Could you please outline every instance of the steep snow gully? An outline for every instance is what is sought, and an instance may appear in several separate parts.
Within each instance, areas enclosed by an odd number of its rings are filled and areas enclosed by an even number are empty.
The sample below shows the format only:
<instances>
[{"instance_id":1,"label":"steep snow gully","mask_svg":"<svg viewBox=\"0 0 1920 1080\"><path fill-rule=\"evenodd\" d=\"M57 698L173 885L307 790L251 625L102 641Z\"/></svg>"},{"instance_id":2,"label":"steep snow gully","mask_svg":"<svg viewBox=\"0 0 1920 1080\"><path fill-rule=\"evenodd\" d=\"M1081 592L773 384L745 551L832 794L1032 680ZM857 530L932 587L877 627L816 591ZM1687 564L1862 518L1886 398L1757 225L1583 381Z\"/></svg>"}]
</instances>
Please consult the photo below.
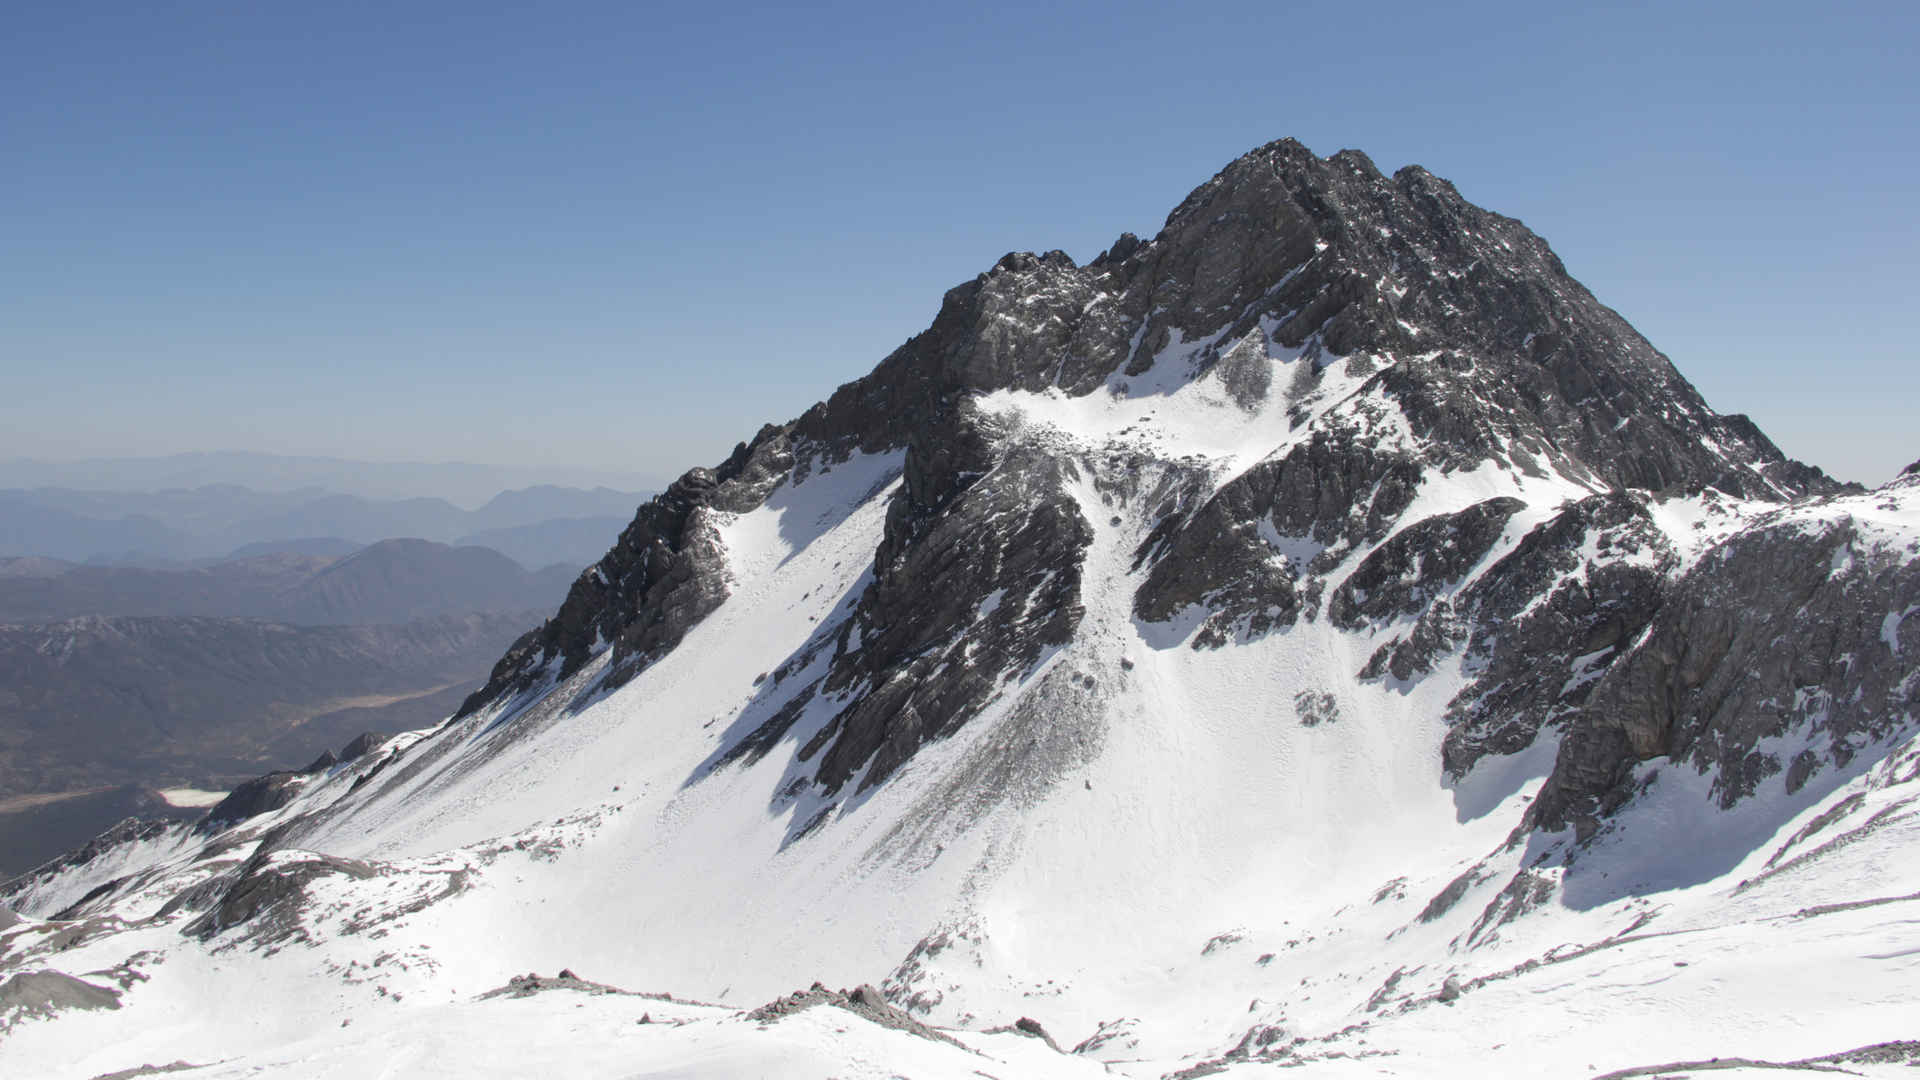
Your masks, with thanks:
<instances>
[{"instance_id":1,"label":"steep snow gully","mask_svg":"<svg viewBox=\"0 0 1920 1080\"><path fill-rule=\"evenodd\" d=\"M1787 459L1745 418L1714 413L1662 355L1569 277L1544 241L1416 167L1385 176L1352 150L1323 159L1287 140L1252 151L1193 192L1152 240L1126 236L1085 267L1059 253L1015 254L947 295L931 327L797 420L772 426L647 504L550 620L518 641L456 717L302 774L283 774L200 825L125 827L0 889L0 1073L85 1079L150 1065L184 1077L569 1074L616 1077L1157 1077L1178 1075L1557 1076L1794 1068L1902 1076L1919 1057L1920 825L1920 469L1866 492Z\"/></svg>"}]
</instances>

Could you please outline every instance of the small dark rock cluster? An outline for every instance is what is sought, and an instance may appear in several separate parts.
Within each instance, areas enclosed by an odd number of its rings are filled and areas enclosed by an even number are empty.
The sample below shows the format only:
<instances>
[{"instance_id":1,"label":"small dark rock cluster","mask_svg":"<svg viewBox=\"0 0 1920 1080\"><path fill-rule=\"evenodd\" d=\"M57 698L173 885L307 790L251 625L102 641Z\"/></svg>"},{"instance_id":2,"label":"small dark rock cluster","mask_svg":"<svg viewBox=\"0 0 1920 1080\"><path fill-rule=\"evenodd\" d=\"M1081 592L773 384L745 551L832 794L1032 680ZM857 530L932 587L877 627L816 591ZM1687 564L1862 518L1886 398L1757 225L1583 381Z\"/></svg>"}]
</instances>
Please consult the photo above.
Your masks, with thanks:
<instances>
[{"instance_id":1,"label":"small dark rock cluster","mask_svg":"<svg viewBox=\"0 0 1920 1080\"><path fill-rule=\"evenodd\" d=\"M890 1004L879 990L866 983L852 990L831 990L816 981L810 989L791 993L750 1011L747 1017L761 1023L771 1023L804 1010L825 1005L844 1009L882 1026L908 1032L930 1040L958 1045L951 1037L923 1023Z\"/></svg>"},{"instance_id":2,"label":"small dark rock cluster","mask_svg":"<svg viewBox=\"0 0 1920 1080\"><path fill-rule=\"evenodd\" d=\"M479 996L483 1000L501 997L523 998L550 991L564 991L584 993L595 996L613 994L628 995L632 993L610 985L582 979L569 969L563 969L554 976L548 977L533 973L512 976L506 985L486 992Z\"/></svg>"}]
</instances>

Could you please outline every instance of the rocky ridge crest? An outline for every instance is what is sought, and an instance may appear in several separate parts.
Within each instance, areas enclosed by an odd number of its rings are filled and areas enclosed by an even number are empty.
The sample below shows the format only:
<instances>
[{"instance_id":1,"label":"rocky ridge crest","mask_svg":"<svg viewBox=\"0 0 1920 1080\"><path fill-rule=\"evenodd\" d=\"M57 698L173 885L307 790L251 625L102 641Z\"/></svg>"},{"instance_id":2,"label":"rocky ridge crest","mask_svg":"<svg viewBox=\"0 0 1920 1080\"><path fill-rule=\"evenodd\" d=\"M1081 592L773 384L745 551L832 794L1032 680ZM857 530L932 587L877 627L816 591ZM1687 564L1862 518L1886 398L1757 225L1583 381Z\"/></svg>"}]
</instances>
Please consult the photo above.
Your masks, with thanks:
<instances>
[{"instance_id":1,"label":"rocky ridge crest","mask_svg":"<svg viewBox=\"0 0 1920 1080\"><path fill-rule=\"evenodd\" d=\"M1351 631L1415 622L1383 646L1362 677L1411 679L1462 644L1486 670L1478 695L1459 701L1447 769L1462 773L1484 752L1510 752L1575 705L1518 658L1545 652L1564 677L1572 661L1640 631L1659 603L1663 543L1641 503L1713 490L1734 497L1780 501L1840 489L1820 472L1786 458L1744 417L1715 414L1663 356L1570 277L1547 244L1519 223L1468 204L1451 185L1414 166L1387 176L1355 150L1323 159L1285 139L1241 157L1185 199L1151 241L1126 235L1084 267L1062 252L1014 253L947 295L931 327L793 422L767 426L716 467L691 470L640 510L609 555L580 577L558 615L514 645L460 714L496 707L577 673L604 649L610 659L595 688L622 684L726 600L732 584L715 524L857 454L902 454L903 466L867 586L832 648L830 671L798 688L751 743L767 748L815 694L845 702L829 724L796 749L825 789L880 782L927 741L951 733L996 698L1000 684L1074 636L1082 617L1080 572L1094 529L1069 491L1085 477L1111 502L1146 504L1149 525L1134 554L1134 617L1150 625L1201 609L1197 647L1217 646L1324 617ZM1130 445L1100 455L1032 441L981 402L1000 391L1071 398L1153 396L1211 378L1247 414L1276 413L1268 454L1239 471ZM1452 591L1502 539L1519 504L1507 497L1416 521L1406 516L1426 483L1479 468L1562 482L1593 494L1525 538L1462 595ZM1603 553L1653 551L1652 561L1607 555L1575 575L1572 548L1604 533ZM1525 612L1521 633L1494 637L1489 627ZM991 597L998 617L972 618Z\"/></svg>"}]
</instances>

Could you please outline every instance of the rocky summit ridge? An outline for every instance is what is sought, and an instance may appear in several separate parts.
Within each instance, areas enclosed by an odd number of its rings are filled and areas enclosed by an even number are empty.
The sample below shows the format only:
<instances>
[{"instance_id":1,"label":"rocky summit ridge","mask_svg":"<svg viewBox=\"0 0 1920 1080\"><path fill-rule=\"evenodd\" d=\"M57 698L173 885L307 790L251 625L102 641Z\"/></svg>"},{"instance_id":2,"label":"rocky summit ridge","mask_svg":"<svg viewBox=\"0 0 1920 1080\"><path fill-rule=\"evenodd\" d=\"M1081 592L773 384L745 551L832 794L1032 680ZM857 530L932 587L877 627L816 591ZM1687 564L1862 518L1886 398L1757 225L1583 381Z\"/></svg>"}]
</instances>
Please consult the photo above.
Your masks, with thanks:
<instances>
[{"instance_id":1,"label":"rocky summit ridge","mask_svg":"<svg viewBox=\"0 0 1920 1080\"><path fill-rule=\"evenodd\" d=\"M1130 569L1147 574L1133 601L1137 617L1155 623L1209 597L1203 644L1326 614L1351 630L1370 618L1426 612L1425 592L1405 594L1391 613L1361 583L1397 576L1444 544L1456 579L1490 549L1519 503L1492 499L1448 519L1403 519L1424 478L1491 466L1525 477L1564 479L1607 503L1573 513L1623 527L1636 513L1613 492L1690 496L1708 490L1768 502L1842 490L1819 470L1788 459L1745 417L1715 414L1663 355L1569 275L1546 243L1517 222L1468 204L1450 184L1413 165L1387 177L1357 150L1322 159L1284 139L1242 156L1186 198L1150 242L1128 234L1083 268L1062 252L1014 253L946 296L932 327L793 422L764 428L717 467L692 469L638 514L608 556L579 580L556 617L515 645L461 715L581 669L601 644L613 649L601 686L618 685L673 645L729 595L728 571L709 518L756 508L783 482L859 454L903 453L903 485L892 498L870 588L853 614L863 648L837 666L822 688L872 687L837 718L824 746L822 781L835 788L871 761L867 782L880 781L924 739L951 732L990 697L992 680L1072 637L1080 619L1076 577L1090 534L1065 492L1068 470L1085 469L1155 505ZM1231 478L1176 446L1165 457L1132 445L1115 462L1071 459L1006 433L1004 419L978 404L993 392L1146 398L1198 380L1214 380L1242 414L1275 413L1274 450ZM998 590L1045 614L1021 627L973 627L956 616ZM931 657L985 637L999 654L995 671L976 661L933 677ZM1601 621L1617 637L1652 605L1624 583ZM1275 564L1260 523L1317 549L1304 566ZM1401 530L1330 596L1326 570ZM1432 620L1420 627L1424 644L1444 635Z\"/></svg>"},{"instance_id":2,"label":"rocky summit ridge","mask_svg":"<svg viewBox=\"0 0 1920 1080\"><path fill-rule=\"evenodd\" d=\"M638 511L610 549L446 723L285 775L208 823L128 829L0 887L20 923L0 929L0 974L46 970L119 991L113 1013L0 1016L0 1064L83 1078L141 1063L74 1046L110 1021L154 1060L217 1062L187 1075L343 1074L383 1046L460 1046L448 1069L564 1052L594 1075L854 1074L1190 1077L1297 1065L1404 1076L1638 1074L1663 1061L1845 1062L1857 1070L1905 1067L1917 971L1904 907L1920 900L1920 721L1920 473L1866 492L1785 457L1748 419L1715 413L1663 355L1569 275L1544 241L1416 166L1386 175L1355 150L1322 158L1286 139L1240 157L1188 196L1151 240L1125 235L1084 266L1060 252L1012 254L947 293L931 326L795 420L766 426L716 466L691 469ZM498 995L509 975L578 964L605 993ZM224 1024L219 1002L260 1002L264 1021Z\"/></svg>"}]
</instances>

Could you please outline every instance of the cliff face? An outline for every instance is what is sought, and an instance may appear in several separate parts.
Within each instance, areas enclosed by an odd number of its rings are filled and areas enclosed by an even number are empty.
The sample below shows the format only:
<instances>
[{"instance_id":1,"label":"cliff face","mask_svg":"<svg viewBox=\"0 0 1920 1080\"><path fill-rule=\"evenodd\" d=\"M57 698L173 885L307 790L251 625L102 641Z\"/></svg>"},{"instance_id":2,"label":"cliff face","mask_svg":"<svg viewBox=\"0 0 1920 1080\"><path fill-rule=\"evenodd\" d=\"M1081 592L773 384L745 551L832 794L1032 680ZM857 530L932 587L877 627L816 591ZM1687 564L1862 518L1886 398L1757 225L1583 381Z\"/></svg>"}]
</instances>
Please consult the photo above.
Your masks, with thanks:
<instances>
[{"instance_id":1,"label":"cliff face","mask_svg":"<svg viewBox=\"0 0 1920 1080\"><path fill-rule=\"evenodd\" d=\"M1585 838L1639 793L1651 774L1640 765L1661 759L1710 779L1710 796L1720 809L1732 811L1764 782L1779 776L1789 797L1813 783L1830 789L1843 776L1880 760L1913 725L1920 686L1920 625L1907 625L1920 607L1920 539L1913 531L1920 505L1920 475L1912 472L1873 492L1809 500L1769 513L1720 543L1674 584L1657 617L1594 692L1570 725L1552 775L1534 807L1533 822L1550 830L1572 826Z\"/></svg>"}]
</instances>

